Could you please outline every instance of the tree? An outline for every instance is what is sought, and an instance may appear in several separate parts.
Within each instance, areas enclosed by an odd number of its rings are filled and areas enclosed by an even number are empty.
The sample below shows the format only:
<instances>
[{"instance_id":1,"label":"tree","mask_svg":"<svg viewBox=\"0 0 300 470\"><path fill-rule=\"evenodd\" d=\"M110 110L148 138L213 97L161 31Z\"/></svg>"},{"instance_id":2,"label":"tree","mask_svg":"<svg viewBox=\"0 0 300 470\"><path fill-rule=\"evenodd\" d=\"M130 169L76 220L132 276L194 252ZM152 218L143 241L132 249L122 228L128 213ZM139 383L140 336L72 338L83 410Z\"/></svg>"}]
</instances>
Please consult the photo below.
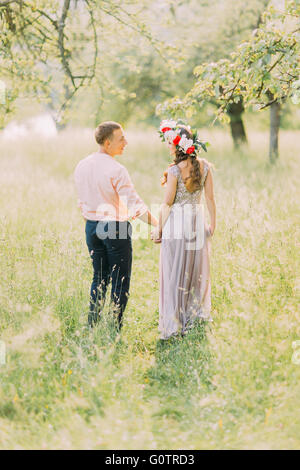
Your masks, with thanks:
<instances>
[{"instance_id":1,"label":"tree","mask_svg":"<svg viewBox=\"0 0 300 470\"><path fill-rule=\"evenodd\" d=\"M160 112L176 113L181 108L191 113L203 105L206 99L212 99L216 101L219 107L215 116L222 121L228 122L227 109L234 103L239 103L242 97L245 107L253 107L257 110L261 110L271 107L271 117L270 160L272 164L278 156L278 134L280 114L280 105L290 97L295 104L300 103L299 56L299 33L300 29L297 22L300 11L299 1L293 0L286 3L284 11L278 11L271 5L262 17L262 22L249 41L242 42L232 54L230 59L222 59L217 62L203 64L195 68L196 82L192 88L186 95L183 100L176 98L167 102L160 108Z\"/></svg>"},{"instance_id":2,"label":"tree","mask_svg":"<svg viewBox=\"0 0 300 470\"><path fill-rule=\"evenodd\" d=\"M239 0L213 0L207 3L205 11L197 11L194 2L192 6L192 12L199 23L196 28L192 26L195 22L192 21L191 26L188 30L188 36L193 29L197 32L194 37L195 47L190 59L194 65L191 71L200 63L204 63L208 61L217 61L223 58L230 58L231 51L243 40L249 37L249 34L260 25L262 19L262 15L270 0L253 0L247 3ZM235 147L239 147L240 143L246 143L247 139L245 127L243 121L244 107L242 97L239 102L230 104L226 110L228 115L231 133ZM210 98L209 102L218 108L218 103L212 98ZM194 78L191 75L189 79Z\"/></svg>"},{"instance_id":3,"label":"tree","mask_svg":"<svg viewBox=\"0 0 300 470\"><path fill-rule=\"evenodd\" d=\"M0 65L1 79L7 83L7 99L3 109L6 114L11 111L15 99L19 96L33 94L34 98L47 99L51 94L55 95L58 118L66 108L79 89L97 83L100 89L105 80L105 74L102 74L103 62L110 55L99 49L99 40L102 34L114 34L116 26L121 39L125 37L124 31L144 37L158 53L164 54L160 41L153 36L143 20L144 1L126 0L121 3L115 0L0 0Z\"/></svg>"},{"instance_id":4,"label":"tree","mask_svg":"<svg viewBox=\"0 0 300 470\"><path fill-rule=\"evenodd\" d=\"M225 56L230 57L230 52L243 39L249 36L250 32L257 27L264 8L269 0L252 0L246 6L242 0L188 0L156 1L152 0L144 13L146 22L152 29L152 34L160 37L164 44L172 44L174 48L173 57L173 64L169 61L162 61L158 54L144 43L137 50L135 41L128 40L118 47L118 57L111 65L109 75L112 83L122 91L117 97L111 96L109 90L105 90L105 99L112 103L109 109L111 113L117 112L119 116L156 123L154 111L157 104L179 93L184 94L191 88L194 82L193 70L196 65L207 60L217 60ZM233 139L236 146L247 139L242 117L244 109L242 101L228 108L228 112ZM197 116L197 126L207 121L205 109L201 114ZM108 103L104 103L99 111L105 113L109 107ZM216 106L215 101L210 102Z\"/></svg>"}]
</instances>

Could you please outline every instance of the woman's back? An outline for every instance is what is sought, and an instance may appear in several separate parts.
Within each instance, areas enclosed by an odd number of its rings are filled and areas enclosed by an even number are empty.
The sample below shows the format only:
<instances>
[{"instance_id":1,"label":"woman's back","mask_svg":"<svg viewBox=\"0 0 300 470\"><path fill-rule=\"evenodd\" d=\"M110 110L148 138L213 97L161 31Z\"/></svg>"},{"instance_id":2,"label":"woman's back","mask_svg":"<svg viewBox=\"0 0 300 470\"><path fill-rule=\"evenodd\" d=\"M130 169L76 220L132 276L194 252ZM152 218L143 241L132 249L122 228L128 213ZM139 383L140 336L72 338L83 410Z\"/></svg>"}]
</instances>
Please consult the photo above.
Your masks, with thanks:
<instances>
[{"instance_id":1,"label":"woman's back","mask_svg":"<svg viewBox=\"0 0 300 470\"><path fill-rule=\"evenodd\" d=\"M210 315L211 305L209 254L210 241L200 204L201 195L209 168L209 163L202 159L200 163L200 188L193 192L188 191L185 183L190 174L190 166L184 162L180 162L176 165L171 166L168 170L168 174L174 175L177 179L177 186L175 198L168 218L163 229L160 262L160 288L159 329L163 340L179 333L184 334L192 325L196 318L209 321L213 320Z\"/></svg>"},{"instance_id":2,"label":"woman's back","mask_svg":"<svg viewBox=\"0 0 300 470\"><path fill-rule=\"evenodd\" d=\"M200 203L201 195L209 167L207 161L203 160L199 160L201 172L200 188L194 192L190 192L187 188L185 182L189 178L191 169L193 165L186 161L181 162L177 165L172 165L167 172L173 175L177 178L177 186L176 195L174 200L174 204L184 205L185 204L190 204L195 205Z\"/></svg>"}]
</instances>

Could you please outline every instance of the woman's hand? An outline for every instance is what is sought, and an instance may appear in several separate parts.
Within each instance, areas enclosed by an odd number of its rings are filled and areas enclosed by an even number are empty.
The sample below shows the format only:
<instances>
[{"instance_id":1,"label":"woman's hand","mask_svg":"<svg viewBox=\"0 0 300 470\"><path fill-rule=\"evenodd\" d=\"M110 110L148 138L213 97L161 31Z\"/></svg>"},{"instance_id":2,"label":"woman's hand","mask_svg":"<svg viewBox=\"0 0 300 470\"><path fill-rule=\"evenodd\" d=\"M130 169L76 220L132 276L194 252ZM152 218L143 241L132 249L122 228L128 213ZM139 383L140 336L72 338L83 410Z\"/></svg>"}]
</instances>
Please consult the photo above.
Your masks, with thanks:
<instances>
[{"instance_id":1,"label":"woman's hand","mask_svg":"<svg viewBox=\"0 0 300 470\"><path fill-rule=\"evenodd\" d=\"M212 237L214 233L215 229L215 227L211 225L209 225L208 228L208 233L210 237Z\"/></svg>"},{"instance_id":2,"label":"woman's hand","mask_svg":"<svg viewBox=\"0 0 300 470\"><path fill-rule=\"evenodd\" d=\"M159 227L156 227L151 233L151 238L154 242L155 243L161 243L161 239L162 235L161 230L160 231Z\"/></svg>"}]
</instances>

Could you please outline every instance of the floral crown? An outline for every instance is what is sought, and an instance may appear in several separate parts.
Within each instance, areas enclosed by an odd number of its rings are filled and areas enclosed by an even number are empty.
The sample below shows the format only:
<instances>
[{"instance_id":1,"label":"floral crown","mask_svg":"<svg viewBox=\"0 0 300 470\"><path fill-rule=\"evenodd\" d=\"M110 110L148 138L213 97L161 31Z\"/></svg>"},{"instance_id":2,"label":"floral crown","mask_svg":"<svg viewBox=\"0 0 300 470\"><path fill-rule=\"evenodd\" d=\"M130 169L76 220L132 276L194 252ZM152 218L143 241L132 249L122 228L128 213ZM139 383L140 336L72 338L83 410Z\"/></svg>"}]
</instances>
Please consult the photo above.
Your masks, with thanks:
<instances>
[{"instance_id":1,"label":"floral crown","mask_svg":"<svg viewBox=\"0 0 300 470\"><path fill-rule=\"evenodd\" d=\"M182 149L184 153L188 154L192 156L196 156L200 153L202 149L207 153L207 148L208 143L201 142L198 138L197 131L192 131L190 126L188 126L181 120L177 121L173 120L163 120L160 125L159 133L161 138L163 142L173 143L176 147ZM181 136L180 131L183 126L186 127L193 137L188 139L186 135Z\"/></svg>"}]
</instances>

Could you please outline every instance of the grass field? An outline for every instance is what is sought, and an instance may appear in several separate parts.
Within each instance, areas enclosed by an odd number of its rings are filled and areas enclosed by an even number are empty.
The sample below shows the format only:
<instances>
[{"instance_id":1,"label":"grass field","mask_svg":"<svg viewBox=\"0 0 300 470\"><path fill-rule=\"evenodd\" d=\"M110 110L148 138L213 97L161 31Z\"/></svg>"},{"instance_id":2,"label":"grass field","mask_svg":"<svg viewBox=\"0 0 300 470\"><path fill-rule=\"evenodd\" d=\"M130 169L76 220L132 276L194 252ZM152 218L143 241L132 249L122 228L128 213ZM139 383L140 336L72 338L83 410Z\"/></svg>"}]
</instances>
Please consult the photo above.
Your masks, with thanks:
<instances>
[{"instance_id":1,"label":"grass field","mask_svg":"<svg viewBox=\"0 0 300 470\"><path fill-rule=\"evenodd\" d=\"M0 178L1 223L0 244L0 338L6 344L6 364L0 365L0 447L10 449L294 449L300 447L300 365L292 341L300 340L299 285L296 275L299 259L297 244L299 240L299 133L284 131L280 137L280 161L272 168L267 163L268 134L250 132L250 148L239 154L232 151L230 136L221 131L203 131L203 137L212 143L207 158L215 164L214 178L217 209L217 228L212 245L212 298L214 323L203 330L199 325L185 338L161 343L158 339L158 269L159 247L144 239L135 239L132 287L121 337L114 334L107 309L99 326L92 333L85 330L92 270L84 237L84 223L79 213L73 183L73 171L78 161L95 148L91 131L76 129L63 131L56 139L49 141L34 138L12 143L1 141ZM128 167L137 189L148 205L160 203L162 197L160 176L168 161L167 151L154 133L129 132L129 148L120 160Z\"/></svg>"}]
</instances>

